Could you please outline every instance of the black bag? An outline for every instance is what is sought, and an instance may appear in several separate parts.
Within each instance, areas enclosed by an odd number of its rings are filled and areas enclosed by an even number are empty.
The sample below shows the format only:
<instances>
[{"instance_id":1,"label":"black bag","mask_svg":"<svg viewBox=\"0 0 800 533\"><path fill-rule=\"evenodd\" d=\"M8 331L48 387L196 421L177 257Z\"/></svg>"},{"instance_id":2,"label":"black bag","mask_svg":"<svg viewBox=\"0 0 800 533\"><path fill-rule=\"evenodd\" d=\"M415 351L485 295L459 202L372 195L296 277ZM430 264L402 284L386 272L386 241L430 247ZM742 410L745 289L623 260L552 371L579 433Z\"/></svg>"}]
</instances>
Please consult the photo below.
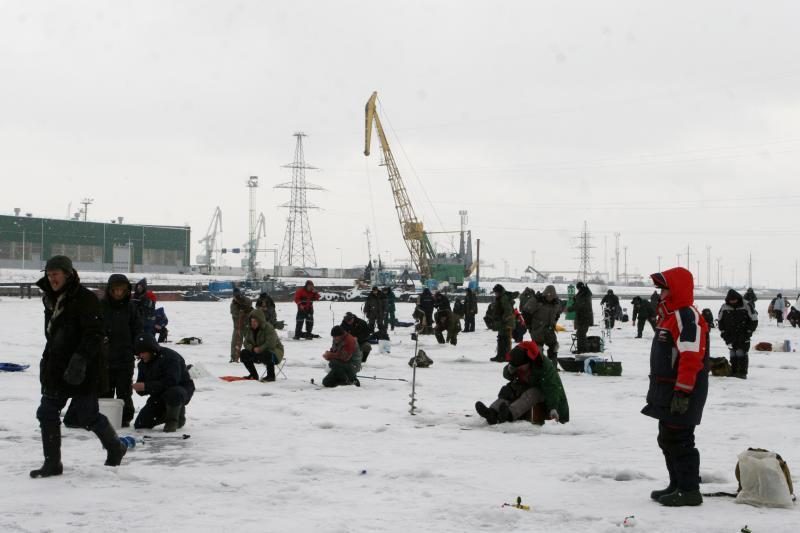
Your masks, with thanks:
<instances>
[{"instance_id":1,"label":"black bag","mask_svg":"<svg viewBox=\"0 0 800 533\"><path fill-rule=\"evenodd\" d=\"M727 358L723 357L710 357L710 371L713 376L727 377L731 376L732 370L730 363Z\"/></svg>"},{"instance_id":2,"label":"black bag","mask_svg":"<svg viewBox=\"0 0 800 533\"><path fill-rule=\"evenodd\" d=\"M599 336L588 336L586 339L586 352L596 353L604 351L604 343L603 339Z\"/></svg>"}]
</instances>

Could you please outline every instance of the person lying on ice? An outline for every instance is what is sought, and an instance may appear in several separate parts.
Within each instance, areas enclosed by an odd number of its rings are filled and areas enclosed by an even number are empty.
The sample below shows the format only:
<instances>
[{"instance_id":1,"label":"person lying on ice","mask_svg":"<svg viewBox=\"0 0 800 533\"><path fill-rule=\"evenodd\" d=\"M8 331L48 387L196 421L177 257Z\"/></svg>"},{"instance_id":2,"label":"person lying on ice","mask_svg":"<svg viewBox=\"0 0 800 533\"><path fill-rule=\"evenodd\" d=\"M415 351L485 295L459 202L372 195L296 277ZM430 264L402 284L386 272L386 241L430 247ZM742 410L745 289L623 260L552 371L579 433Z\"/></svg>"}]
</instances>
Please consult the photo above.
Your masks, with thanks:
<instances>
[{"instance_id":1,"label":"person lying on ice","mask_svg":"<svg viewBox=\"0 0 800 533\"><path fill-rule=\"evenodd\" d=\"M352 385L361 386L356 376L361 369L361 352L356 338L345 331L342 327L337 325L331 329L332 344L331 348L323 354L323 358L328 361L330 370L321 383L326 387L335 387L339 385Z\"/></svg>"},{"instance_id":2,"label":"person lying on ice","mask_svg":"<svg viewBox=\"0 0 800 533\"><path fill-rule=\"evenodd\" d=\"M165 432L174 432L185 425L185 407L191 399L195 390L195 386L182 357L176 351L159 346L152 334L139 334L134 343L134 352L139 359L137 380L132 389L141 396L149 396L145 405L140 411L134 423L135 429L152 428L163 423Z\"/></svg>"},{"instance_id":3,"label":"person lying on ice","mask_svg":"<svg viewBox=\"0 0 800 533\"><path fill-rule=\"evenodd\" d=\"M249 372L249 378L255 380L260 379L254 363L266 364L267 374L263 382L275 382L275 364L280 363L284 356L284 348L272 324L268 322L265 313L260 309L256 309L249 314L249 324L245 334L244 347L240 353L240 360Z\"/></svg>"},{"instance_id":4,"label":"person lying on ice","mask_svg":"<svg viewBox=\"0 0 800 533\"><path fill-rule=\"evenodd\" d=\"M508 354L508 363L503 371L503 375L509 382L500 389L497 399L488 407L480 401L476 402L475 407L479 415L487 420L490 425L528 418L533 410L534 416L530 419L539 425L544 422L546 412L548 418L563 423L569 422L569 408L566 395L558 373L549 358L542 356L538 345L533 341L524 341L515 346Z\"/></svg>"}]
</instances>

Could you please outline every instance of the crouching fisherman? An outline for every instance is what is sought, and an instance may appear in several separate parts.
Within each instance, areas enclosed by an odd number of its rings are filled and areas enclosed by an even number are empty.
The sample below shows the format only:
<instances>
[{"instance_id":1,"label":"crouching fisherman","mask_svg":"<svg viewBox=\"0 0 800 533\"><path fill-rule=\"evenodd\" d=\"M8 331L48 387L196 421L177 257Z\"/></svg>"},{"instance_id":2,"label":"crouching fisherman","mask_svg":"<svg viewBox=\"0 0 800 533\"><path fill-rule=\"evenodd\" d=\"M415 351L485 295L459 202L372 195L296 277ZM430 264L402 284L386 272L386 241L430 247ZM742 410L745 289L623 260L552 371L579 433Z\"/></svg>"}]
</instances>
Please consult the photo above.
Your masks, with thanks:
<instances>
[{"instance_id":1,"label":"crouching fisherman","mask_svg":"<svg viewBox=\"0 0 800 533\"><path fill-rule=\"evenodd\" d=\"M70 259L65 256L55 256L46 261L45 276L36 283L43 293L46 343L40 364L41 400L37 413L40 426L44 457L42 468L30 471L30 476L34 478L62 475L60 412L71 398L66 414L78 426L94 432L107 451L106 466L119 466L127 448L121 444L115 431L105 416L99 412L98 395L108 387L103 370L105 362L101 348L104 331L100 303L96 295L82 285Z\"/></svg>"},{"instance_id":2,"label":"crouching fisherman","mask_svg":"<svg viewBox=\"0 0 800 533\"><path fill-rule=\"evenodd\" d=\"M357 340L340 326L334 326L331 331L332 345L330 349L323 354L323 358L328 361L330 370L321 383L326 387L335 387L339 385L352 385L361 386L356 375L361 369L361 352Z\"/></svg>"},{"instance_id":3,"label":"crouching fisherman","mask_svg":"<svg viewBox=\"0 0 800 533\"><path fill-rule=\"evenodd\" d=\"M268 321L264 313L260 308L250 312L249 326L245 335L244 348L240 354L240 359L249 372L249 378L255 380L260 379L254 363L266 364L267 369L267 376L261 381L270 382L275 382L275 364L282 362L284 355L284 348L272 324Z\"/></svg>"},{"instance_id":4,"label":"crouching fisherman","mask_svg":"<svg viewBox=\"0 0 800 533\"><path fill-rule=\"evenodd\" d=\"M134 346L135 353L139 359L137 380L132 389L142 396L149 396L145 405L140 411L134 423L135 429L152 428L163 423L165 432L174 432L185 425L185 407L192 398L195 387L182 356L172 350L158 345L154 337L149 334L141 334L136 339Z\"/></svg>"},{"instance_id":5,"label":"crouching fisherman","mask_svg":"<svg viewBox=\"0 0 800 533\"><path fill-rule=\"evenodd\" d=\"M488 407L480 401L475 404L476 411L491 425L498 423L509 422L530 416L533 411L532 421L541 425L546 417L564 424L569 421L569 407L564 389L557 371L548 357L542 356L538 345L533 341L523 341L509 352L509 362L503 370L503 375L509 382L500 389L497 399Z\"/></svg>"}]
</instances>

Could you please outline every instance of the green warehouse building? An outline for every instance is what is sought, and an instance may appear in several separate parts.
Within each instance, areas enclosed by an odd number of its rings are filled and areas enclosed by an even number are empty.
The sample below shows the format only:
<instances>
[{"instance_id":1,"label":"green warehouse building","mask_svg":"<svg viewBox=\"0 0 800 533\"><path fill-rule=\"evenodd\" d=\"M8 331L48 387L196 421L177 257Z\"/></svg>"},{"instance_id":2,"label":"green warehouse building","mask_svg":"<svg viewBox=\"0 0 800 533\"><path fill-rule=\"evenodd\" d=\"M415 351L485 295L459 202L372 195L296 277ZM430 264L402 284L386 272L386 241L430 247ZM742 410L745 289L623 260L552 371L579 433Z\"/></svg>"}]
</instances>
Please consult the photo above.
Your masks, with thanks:
<instances>
[{"instance_id":1,"label":"green warehouse building","mask_svg":"<svg viewBox=\"0 0 800 533\"><path fill-rule=\"evenodd\" d=\"M74 219L56 219L40 218L17 213L17 216L0 215L0 268L42 269L48 258L54 255L65 255L71 257L77 271L190 273L190 227L122 224L114 222L107 223L82 221Z\"/></svg>"}]
</instances>

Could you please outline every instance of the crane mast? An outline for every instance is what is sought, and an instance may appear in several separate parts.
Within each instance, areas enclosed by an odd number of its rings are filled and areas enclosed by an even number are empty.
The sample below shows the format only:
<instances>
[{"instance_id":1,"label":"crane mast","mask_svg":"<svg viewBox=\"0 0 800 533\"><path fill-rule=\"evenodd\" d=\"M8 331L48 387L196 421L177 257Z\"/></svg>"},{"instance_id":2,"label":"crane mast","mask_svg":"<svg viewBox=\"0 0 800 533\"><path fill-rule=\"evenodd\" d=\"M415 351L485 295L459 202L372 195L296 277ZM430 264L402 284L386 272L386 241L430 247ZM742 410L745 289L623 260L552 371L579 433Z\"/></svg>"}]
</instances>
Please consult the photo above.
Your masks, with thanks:
<instances>
[{"instance_id":1,"label":"crane mast","mask_svg":"<svg viewBox=\"0 0 800 533\"><path fill-rule=\"evenodd\" d=\"M394 159L376 110L377 91L374 91L368 101L365 110L366 119L365 128L365 146L364 155L369 157L373 122L375 126L381 146L384 163L388 172L388 179L391 186L397 213L405 243L411 256L412 261L423 279L428 279L431 275L431 260L434 256L434 250L424 230L423 224L417 217Z\"/></svg>"},{"instance_id":2,"label":"crane mast","mask_svg":"<svg viewBox=\"0 0 800 533\"><path fill-rule=\"evenodd\" d=\"M217 242L218 234L222 232L222 213L220 207L217 206L212 217L206 236L198 241L198 243L203 245L204 252L203 261L197 261L207 265L209 273L217 262L213 256L213 255L217 248Z\"/></svg>"}]
</instances>

